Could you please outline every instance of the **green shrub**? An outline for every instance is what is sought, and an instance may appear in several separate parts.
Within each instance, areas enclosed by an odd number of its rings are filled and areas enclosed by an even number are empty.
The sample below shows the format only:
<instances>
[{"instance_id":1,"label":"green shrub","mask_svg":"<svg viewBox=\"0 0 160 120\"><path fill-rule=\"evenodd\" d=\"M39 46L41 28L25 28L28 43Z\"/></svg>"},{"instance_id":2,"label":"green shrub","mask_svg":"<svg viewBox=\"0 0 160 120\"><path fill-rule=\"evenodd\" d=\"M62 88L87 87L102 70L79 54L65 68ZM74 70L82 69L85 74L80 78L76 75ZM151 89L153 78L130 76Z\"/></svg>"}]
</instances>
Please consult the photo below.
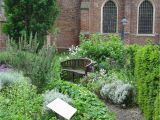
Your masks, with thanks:
<instances>
[{"instance_id":1,"label":"green shrub","mask_svg":"<svg viewBox=\"0 0 160 120\"><path fill-rule=\"evenodd\" d=\"M107 36L103 36L99 34L94 34L89 38L88 39L82 36L80 37L82 42L81 41L80 47L81 51L80 51L83 56L88 57L92 59L97 61L99 63L106 60L106 58L109 58L113 60L111 61L115 61L116 65L123 65L124 60L124 46L122 42L118 36L112 35Z\"/></svg>"},{"instance_id":2,"label":"green shrub","mask_svg":"<svg viewBox=\"0 0 160 120\"><path fill-rule=\"evenodd\" d=\"M136 44L132 44L134 45L127 45L125 48L125 52L126 50L125 55L126 53L125 58L126 58L125 61L124 68L128 71L133 75L134 74L135 62L135 57L136 53L140 48L140 46Z\"/></svg>"},{"instance_id":3,"label":"green shrub","mask_svg":"<svg viewBox=\"0 0 160 120\"><path fill-rule=\"evenodd\" d=\"M54 62L53 60L56 53L55 48L53 46L46 48L42 48L37 55L39 57L37 57L31 61L32 65L32 71L30 71L30 75L28 75L32 77L30 78L34 80L33 83L34 84L40 88L43 89L43 88L47 83L49 80L51 76L52 64L53 66Z\"/></svg>"},{"instance_id":4,"label":"green shrub","mask_svg":"<svg viewBox=\"0 0 160 120\"><path fill-rule=\"evenodd\" d=\"M80 80L80 84L85 87L92 92L97 94L98 96L100 94L100 90L102 86L107 80L108 77L105 70L103 69L102 69L98 72L94 73L90 73L86 76Z\"/></svg>"},{"instance_id":5,"label":"green shrub","mask_svg":"<svg viewBox=\"0 0 160 120\"><path fill-rule=\"evenodd\" d=\"M49 79L51 75L52 64L54 63L53 60L54 57L56 53L56 51L55 47L51 46L47 48L43 48L37 53L29 51L23 51L23 49L17 48L19 49L13 48L11 48L6 51L0 53L0 62L3 62L12 66L13 68L24 72L25 75L31 78L33 84L37 86L39 90L43 90L41 89L45 86Z\"/></svg>"},{"instance_id":6,"label":"green shrub","mask_svg":"<svg viewBox=\"0 0 160 120\"><path fill-rule=\"evenodd\" d=\"M79 86L69 82L58 80L55 82L51 84L49 89L55 88L59 90L61 93L66 94L71 98L72 98L72 102L74 107L78 109L77 113L73 116L72 120L113 120L114 118L112 114L108 111L104 103L99 100L94 94L90 92L85 88Z\"/></svg>"},{"instance_id":7,"label":"green shrub","mask_svg":"<svg viewBox=\"0 0 160 120\"><path fill-rule=\"evenodd\" d=\"M156 98L156 100L154 106L154 113L153 120L160 120L160 94L158 94ZM160 91L159 90L159 92L160 92Z\"/></svg>"},{"instance_id":8,"label":"green shrub","mask_svg":"<svg viewBox=\"0 0 160 120\"><path fill-rule=\"evenodd\" d=\"M157 46L151 45L147 45L137 51L135 58L135 75L137 83L138 95L138 102L140 106L140 107L144 113L146 120L152 120L154 108L154 103L156 95L158 94L158 90L160 85L159 80L160 74L159 69L160 71L159 56L159 51Z\"/></svg>"},{"instance_id":9,"label":"green shrub","mask_svg":"<svg viewBox=\"0 0 160 120\"><path fill-rule=\"evenodd\" d=\"M53 59L54 63L53 61L54 65L53 63L51 73L53 74L51 74L53 79L50 79L50 83L53 82L55 81L53 80L57 80L61 79L61 75L60 77L61 71L61 66L60 62L61 62L60 58L57 54Z\"/></svg>"},{"instance_id":10,"label":"green shrub","mask_svg":"<svg viewBox=\"0 0 160 120\"><path fill-rule=\"evenodd\" d=\"M42 99L41 95L38 95L35 87L26 82L24 82L26 80L23 80L23 82L16 84L15 84L12 86L8 87L4 89L3 90L0 94L0 120L33 120L35 116L39 117L35 119L40 119L38 118L41 116L42 104Z\"/></svg>"},{"instance_id":11,"label":"green shrub","mask_svg":"<svg viewBox=\"0 0 160 120\"><path fill-rule=\"evenodd\" d=\"M29 37L29 34L32 32L34 36L37 32L37 37L38 35L40 45L42 46L44 42L44 38L49 30L53 29L53 25L56 19L59 12L58 7L57 0L41 0L37 1L31 0L18 0L14 1L8 0L4 0L4 6L6 18L6 21L4 25L3 31L11 37L18 42L19 39L24 31L27 33L27 37Z\"/></svg>"}]
</instances>

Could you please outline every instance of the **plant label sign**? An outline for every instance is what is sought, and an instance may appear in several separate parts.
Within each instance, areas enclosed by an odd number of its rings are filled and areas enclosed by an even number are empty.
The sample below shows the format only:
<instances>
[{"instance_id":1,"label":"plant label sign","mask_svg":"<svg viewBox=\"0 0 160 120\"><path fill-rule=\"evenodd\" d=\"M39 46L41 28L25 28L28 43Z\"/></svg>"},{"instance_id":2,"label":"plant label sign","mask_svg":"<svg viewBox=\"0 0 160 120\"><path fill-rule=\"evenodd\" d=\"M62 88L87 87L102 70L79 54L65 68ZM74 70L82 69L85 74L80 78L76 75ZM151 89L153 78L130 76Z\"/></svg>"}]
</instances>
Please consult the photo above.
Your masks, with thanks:
<instances>
[{"instance_id":1,"label":"plant label sign","mask_svg":"<svg viewBox=\"0 0 160 120\"><path fill-rule=\"evenodd\" d=\"M47 105L47 107L54 111L55 112L63 117L68 120L74 115L77 110L77 109L74 108L64 101L59 98L56 99Z\"/></svg>"}]
</instances>

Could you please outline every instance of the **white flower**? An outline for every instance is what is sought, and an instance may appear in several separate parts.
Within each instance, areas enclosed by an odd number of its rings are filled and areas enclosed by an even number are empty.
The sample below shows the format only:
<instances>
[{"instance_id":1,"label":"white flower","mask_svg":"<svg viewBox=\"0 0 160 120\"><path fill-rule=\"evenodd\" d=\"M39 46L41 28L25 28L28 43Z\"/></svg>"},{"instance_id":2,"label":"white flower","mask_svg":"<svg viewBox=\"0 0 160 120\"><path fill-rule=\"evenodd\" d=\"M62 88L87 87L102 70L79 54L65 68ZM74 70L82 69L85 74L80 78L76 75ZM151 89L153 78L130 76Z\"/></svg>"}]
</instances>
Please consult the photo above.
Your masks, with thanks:
<instances>
[{"instance_id":1,"label":"white flower","mask_svg":"<svg viewBox=\"0 0 160 120\"><path fill-rule=\"evenodd\" d=\"M77 54L80 50L81 49L77 46L73 46L73 44L70 49L69 47L69 54L73 56L76 56Z\"/></svg>"}]
</instances>

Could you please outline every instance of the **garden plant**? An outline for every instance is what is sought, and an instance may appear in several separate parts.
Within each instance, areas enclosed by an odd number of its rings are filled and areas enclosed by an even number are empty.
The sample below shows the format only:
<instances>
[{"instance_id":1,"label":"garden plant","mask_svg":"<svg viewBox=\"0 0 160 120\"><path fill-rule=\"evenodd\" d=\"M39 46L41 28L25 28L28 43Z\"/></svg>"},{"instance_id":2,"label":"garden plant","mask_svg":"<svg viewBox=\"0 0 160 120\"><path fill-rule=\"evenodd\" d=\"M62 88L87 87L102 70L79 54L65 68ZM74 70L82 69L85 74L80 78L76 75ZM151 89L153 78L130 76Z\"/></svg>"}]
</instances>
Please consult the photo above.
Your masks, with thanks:
<instances>
[{"instance_id":1,"label":"garden plant","mask_svg":"<svg viewBox=\"0 0 160 120\"><path fill-rule=\"evenodd\" d=\"M7 42L7 46L6 50L0 53L0 63L10 67L4 71L0 72L0 120L9 119L15 120L20 119L31 120L36 119L53 120L60 119L57 115L46 107L46 105L57 98L60 98L77 109L76 114L70 119L75 120L115 120L115 114L110 112L105 102L109 102L116 105L127 108L129 106L134 106L138 105L143 113L146 120L159 120L159 90L160 86L159 79L159 46L151 44L143 45L145 46L135 45L124 45L118 36L112 35L108 36L108 37L97 34L92 35L89 39L82 35L81 38L81 44L77 47L72 46L68 53L58 53L55 46L47 46L42 48L37 51L38 44L36 35L32 35L28 38L26 34L22 34L18 44L11 39ZM76 58L81 58L83 57L87 57L96 61L97 63L95 71L75 82L61 80L61 62L67 59Z\"/></svg>"}]
</instances>

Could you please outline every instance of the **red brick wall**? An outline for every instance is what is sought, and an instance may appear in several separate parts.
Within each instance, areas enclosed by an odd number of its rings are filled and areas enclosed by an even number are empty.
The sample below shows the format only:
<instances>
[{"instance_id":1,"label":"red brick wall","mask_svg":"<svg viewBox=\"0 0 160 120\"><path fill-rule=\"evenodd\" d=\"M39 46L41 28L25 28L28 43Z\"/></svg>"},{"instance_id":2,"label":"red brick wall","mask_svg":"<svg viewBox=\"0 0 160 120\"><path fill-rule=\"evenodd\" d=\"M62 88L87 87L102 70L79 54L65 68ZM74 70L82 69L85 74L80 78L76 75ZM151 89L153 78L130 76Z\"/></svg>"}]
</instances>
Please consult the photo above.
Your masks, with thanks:
<instances>
[{"instance_id":1,"label":"red brick wall","mask_svg":"<svg viewBox=\"0 0 160 120\"><path fill-rule=\"evenodd\" d=\"M0 35L0 50L4 49L6 46L6 41L5 38L6 40L5 36Z\"/></svg>"},{"instance_id":2,"label":"red brick wall","mask_svg":"<svg viewBox=\"0 0 160 120\"><path fill-rule=\"evenodd\" d=\"M80 22L81 24L80 29L81 27L81 32L84 33L85 32L89 32L89 10L81 10L81 22Z\"/></svg>"},{"instance_id":3,"label":"red brick wall","mask_svg":"<svg viewBox=\"0 0 160 120\"><path fill-rule=\"evenodd\" d=\"M106 0L90 0L89 15L89 26L88 24L89 28L89 31L90 33L101 32L101 8L104 3ZM122 1L123 0L118 0L117 2L119 14L118 15L118 22L120 23L121 18L123 17L124 7L123 8L124 4ZM83 16L85 15L81 15L81 21L85 21L82 16ZM81 31L85 31L84 30L83 28L85 28L84 26L82 29L81 27ZM85 13L83 11L85 10L81 10L81 13ZM121 26L118 25L119 29L120 29ZM88 23L84 23L82 24L86 24Z\"/></svg>"},{"instance_id":4,"label":"red brick wall","mask_svg":"<svg viewBox=\"0 0 160 120\"><path fill-rule=\"evenodd\" d=\"M105 1L108 1L106 0L58 0L60 8L60 15L56 23L56 24L60 31L56 38L56 44L58 47L63 48L67 48L74 44L75 45L79 44L79 34L80 32L85 33L92 33L101 32L101 8ZM125 29L126 33L125 38L125 42L130 44L135 43L144 44L146 39L153 39L154 42L159 43L160 41L160 0L152 0L155 6L156 11L155 22L155 32L153 36L138 36L137 33L137 12L139 3L143 0L113 0L117 3L118 9L118 33L116 34L120 34L122 25L121 24L121 20L124 16L127 18L128 22ZM5 43L3 35L0 34L0 48L4 47L4 43ZM55 41L55 40L52 36L51 39L53 41ZM85 1L88 5L84 4Z\"/></svg>"},{"instance_id":5,"label":"red brick wall","mask_svg":"<svg viewBox=\"0 0 160 120\"><path fill-rule=\"evenodd\" d=\"M3 21L1 21L0 24L0 50L4 49L6 46L6 39L7 39L5 35L4 35L2 31L2 27Z\"/></svg>"},{"instance_id":6,"label":"red brick wall","mask_svg":"<svg viewBox=\"0 0 160 120\"><path fill-rule=\"evenodd\" d=\"M126 1L130 1L131 7L131 12L129 16L130 16L130 24L128 24L130 27L129 31L130 33L129 32L130 43L135 43L144 44L147 39L151 39L156 43L158 43L160 39L159 38L160 30L158 26L159 26L158 20L159 21L160 21L160 17L157 16L160 16L159 8L160 4L160 0L152 0L154 5L155 5L155 12L156 10L155 17L155 34L154 32L153 36L141 36L137 35L137 21L138 23L137 16L138 6L141 2L143 0L128 0ZM128 11L129 11L129 7L128 9L125 10ZM126 5L128 5L127 3Z\"/></svg>"},{"instance_id":7,"label":"red brick wall","mask_svg":"<svg viewBox=\"0 0 160 120\"><path fill-rule=\"evenodd\" d=\"M126 35L125 36L125 42L128 43L132 44L133 43L144 44L146 39L152 39L155 43L159 43L160 41L160 11L160 0L150 0L154 3L156 12L155 15L155 33L151 36L141 36L137 35L137 20L138 6L142 0L113 0L116 4L117 2L118 10L118 34L120 34L122 30L121 29L122 25L121 24L121 20L123 17L124 16L127 18L128 22L125 28ZM81 32L87 32L93 33L97 32L101 32L101 9L102 5L108 0L90 0L89 15L89 24L85 17L87 11L81 10ZM86 29L86 28L89 28L88 32Z\"/></svg>"},{"instance_id":8,"label":"red brick wall","mask_svg":"<svg viewBox=\"0 0 160 120\"><path fill-rule=\"evenodd\" d=\"M79 40L80 23L80 0L58 0L60 8L60 15L58 19L56 24L60 31L60 32L57 37L57 40L56 45L61 48L65 48L69 47L74 44L75 45L77 45L79 42L78 38Z\"/></svg>"}]
</instances>

